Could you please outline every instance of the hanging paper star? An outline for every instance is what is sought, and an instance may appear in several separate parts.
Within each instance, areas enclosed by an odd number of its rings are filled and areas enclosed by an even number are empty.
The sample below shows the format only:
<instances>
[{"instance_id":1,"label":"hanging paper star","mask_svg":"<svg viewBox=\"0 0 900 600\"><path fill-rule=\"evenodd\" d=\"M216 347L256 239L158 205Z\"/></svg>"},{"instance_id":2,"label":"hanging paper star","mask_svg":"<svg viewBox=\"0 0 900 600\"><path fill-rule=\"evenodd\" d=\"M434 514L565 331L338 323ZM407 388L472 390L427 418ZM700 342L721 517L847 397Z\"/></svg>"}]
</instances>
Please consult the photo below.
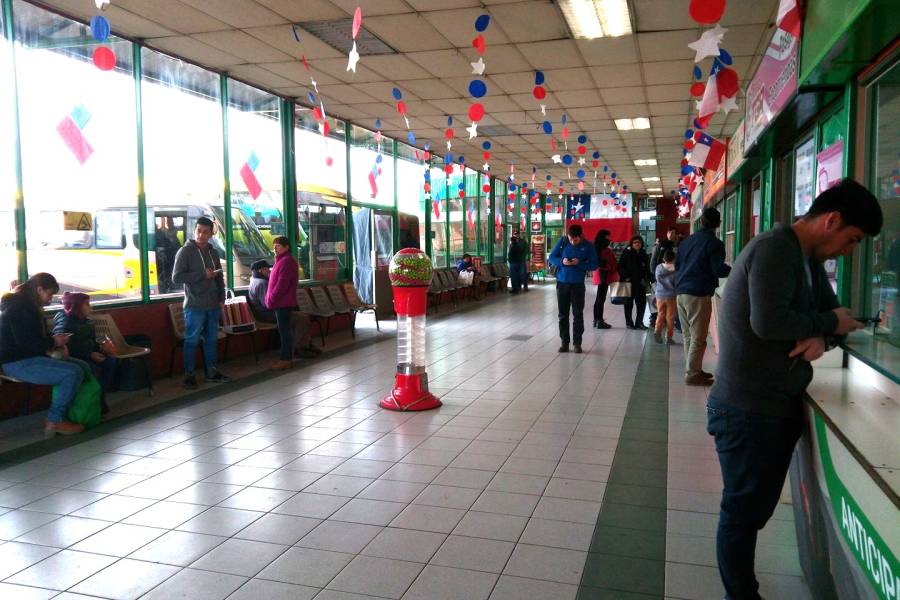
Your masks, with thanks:
<instances>
[{"instance_id":1,"label":"hanging paper star","mask_svg":"<svg viewBox=\"0 0 900 600\"><path fill-rule=\"evenodd\" d=\"M490 167L489 163L486 162L482 165L483 171L487 172L490 171Z\"/></svg>"},{"instance_id":2,"label":"hanging paper star","mask_svg":"<svg viewBox=\"0 0 900 600\"><path fill-rule=\"evenodd\" d=\"M98 10L104 10L107 4L108 5L110 1L111 0L95 0L95 4Z\"/></svg>"},{"instance_id":3,"label":"hanging paper star","mask_svg":"<svg viewBox=\"0 0 900 600\"><path fill-rule=\"evenodd\" d=\"M726 114L732 110L737 110L738 108L735 97L725 97L721 103L720 110L726 113Z\"/></svg>"},{"instance_id":4,"label":"hanging paper star","mask_svg":"<svg viewBox=\"0 0 900 600\"><path fill-rule=\"evenodd\" d=\"M540 104L541 108L542 115L546 116L546 105L542 104L541 105Z\"/></svg>"},{"instance_id":5,"label":"hanging paper star","mask_svg":"<svg viewBox=\"0 0 900 600\"><path fill-rule=\"evenodd\" d=\"M466 130L469 134L469 138L467 139L472 139L476 137L477 137L477 122L472 122L470 126L466 128Z\"/></svg>"},{"instance_id":6,"label":"hanging paper star","mask_svg":"<svg viewBox=\"0 0 900 600\"><path fill-rule=\"evenodd\" d=\"M350 52L348 56L348 65L346 69L348 71L352 70L355 74L356 70L357 63L360 59L360 56L357 50L356 42L354 41Z\"/></svg>"},{"instance_id":7,"label":"hanging paper star","mask_svg":"<svg viewBox=\"0 0 900 600\"><path fill-rule=\"evenodd\" d=\"M479 57L478 61L470 63L472 67L472 74L481 75L483 74L486 66L481 57Z\"/></svg>"},{"instance_id":8,"label":"hanging paper star","mask_svg":"<svg viewBox=\"0 0 900 600\"><path fill-rule=\"evenodd\" d=\"M562 159L560 155L558 154L554 154L551 158L554 164L560 164L562 163Z\"/></svg>"},{"instance_id":9,"label":"hanging paper star","mask_svg":"<svg viewBox=\"0 0 900 600\"><path fill-rule=\"evenodd\" d=\"M583 156L578 159L578 163L580 166L584 166L586 163L586 162Z\"/></svg>"},{"instance_id":10,"label":"hanging paper star","mask_svg":"<svg viewBox=\"0 0 900 600\"><path fill-rule=\"evenodd\" d=\"M687 45L696 52L695 63L698 63L706 57L718 57L720 53L719 45L728 29L722 27L718 24L713 28L704 32L699 40L698 40Z\"/></svg>"}]
</instances>

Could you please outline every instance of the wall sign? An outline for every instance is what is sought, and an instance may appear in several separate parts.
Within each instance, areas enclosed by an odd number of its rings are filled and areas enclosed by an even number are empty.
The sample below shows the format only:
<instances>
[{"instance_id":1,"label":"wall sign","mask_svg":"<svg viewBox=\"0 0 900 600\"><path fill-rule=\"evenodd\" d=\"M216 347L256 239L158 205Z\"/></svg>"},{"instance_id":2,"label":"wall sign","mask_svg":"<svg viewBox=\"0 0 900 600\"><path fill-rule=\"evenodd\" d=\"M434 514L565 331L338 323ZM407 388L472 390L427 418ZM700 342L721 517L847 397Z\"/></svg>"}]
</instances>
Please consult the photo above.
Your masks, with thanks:
<instances>
[{"instance_id":1,"label":"wall sign","mask_svg":"<svg viewBox=\"0 0 900 600\"><path fill-rule=\"evenodd\" d=\"M815 185L815 196L839 183L843 176L843 140L838 140L817 154L816 159L817 163Z\"/></svg>"}]
</instances>

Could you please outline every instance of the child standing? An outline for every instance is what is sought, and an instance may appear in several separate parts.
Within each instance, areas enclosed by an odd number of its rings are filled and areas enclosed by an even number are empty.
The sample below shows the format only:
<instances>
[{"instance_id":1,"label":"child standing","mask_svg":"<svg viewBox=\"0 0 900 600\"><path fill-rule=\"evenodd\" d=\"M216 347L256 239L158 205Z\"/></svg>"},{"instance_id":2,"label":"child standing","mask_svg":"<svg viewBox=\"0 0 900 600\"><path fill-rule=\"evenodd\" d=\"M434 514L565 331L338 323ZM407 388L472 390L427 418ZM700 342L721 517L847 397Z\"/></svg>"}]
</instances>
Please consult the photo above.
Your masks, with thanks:
<instances>
[{"instance_id":1,"label":"child standing","mask_svg":"<svg viewBox=\"0 0 900 600\"><path fill-rule=\"evenodd\" d=\"M676 303L675 278L676 273L674 264L675 254L670 248L663 253L663 262L658 265L655 272L656 284L656 292L655 296L657 304L658 314L655 325L655 338L658 343L662 343L662 331L665 326L667 330L667 343L673 343L673 332L677 310Z\"/></svg>"}]
</instances>

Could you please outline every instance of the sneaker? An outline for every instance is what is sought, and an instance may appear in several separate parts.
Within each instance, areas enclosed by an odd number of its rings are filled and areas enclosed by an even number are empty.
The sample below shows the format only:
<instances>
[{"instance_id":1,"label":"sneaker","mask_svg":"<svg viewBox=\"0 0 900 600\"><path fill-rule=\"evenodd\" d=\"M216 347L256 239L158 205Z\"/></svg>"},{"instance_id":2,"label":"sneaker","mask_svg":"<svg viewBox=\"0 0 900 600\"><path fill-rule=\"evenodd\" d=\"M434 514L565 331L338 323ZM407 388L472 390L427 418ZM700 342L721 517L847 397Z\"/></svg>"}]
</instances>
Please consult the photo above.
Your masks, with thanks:
<instances>
[{"instance_id":1,"label":"sneaker","mask_svg":"<svg viewBox=\"0 0 900 600\"><path fill-rule=\"evenodd\" d=\"M563 353L565 353L569 351L569 345L567 344L563 344L559 347L558 352Z\"/></svg>"},{"instance_id":2,"label":"sneaker","mask_svg":"<svg viewBox=\"0 0 900 600\"><path fill-rule=\"evenodd\" d=\"M226 376L216 369L206 375L206 380L210 382L217 383L226 383L231 381L230 377Z\"/></svg>"},{"instance_id":3,"label":"sneaker","mask_svg":"<svg viewBox=\"0 0 900 600\"><path fill-rule=\"evenodd\" d=\"M604 321L600 321L598 327L600 329L611 329L612 327L610 324Z\"/></svg>"},{"instance_id":4,"label":"sneaker","mask_svg":"<svg viewBox=\"0 0 900 600\"><path fill-rule=\"evenodd\" d=\"M649 328L645 325L643 324L639 324L635 326L635 329L642 330L646 330Z\"/></svg>"},{"instance_id":5,"label":"sneaker","mask_svg":"<svg viewBox=\"0 0 900 600\"><path fill-rule=\"evenodd\" d=\"M574 352L580 354L583 352L582 349L581 345L574 345Z\"/></svg>"},{"instance_id":6,"label":"sneaker","mask_svg":"<svg viewBox=\"0 0 900 600\"><path fill-rule=\"evenodd\" d=\"M685 378L685 384L695 386L711 386L713 383L713 379L704 377L700 374L691 376Z\"/></svg>"},{"instance_id":7,"label":"sneaker","mask_svg":"<svg viewBox=\"0 0 900 600\"><path fill-rule=\"evenodd\" d=\"M663 343L662 334L661 332L655 332L654 336L655 340L658 344L662 344Z\"/></svg>"},{"instance_id":8,"label":"sneaker","mask_svg":"<svg viewBox=\"0 0 900 600\"><path fill-rule=\"evenodd\" d=\"M47 422L45 425L45 436L49 437L53 437L58 434L61 435L73 435L83 432L86 428L82 425L65 421L59 422Z\"/></svg>"},{"instance_id":9,"label":"sneaker","mask_svg":"<svg viewBox=\"0 0 900 600\"><path fill-rule=\"evenodd\" d=\"M193 373L189 373L184 376L183 383L183 387L190 390L195 389L198 387L197 379Z\"/></svg>"},{"instance_id":10,"label":"sneaker","mask_svg":"<svg viewBox=\"0 0 900 600\"><path fill-rule=\"evenodd\" d=\"M598 320L594 320L593 323L593 328L600 328L600 321Z\"/></svg>"},{"instance_id":11,"label":"sneaker","mask_svg":"<svg viewBox=\"0 0 900 600\"><path fill-rule=\"evenodd\" d=\"M626 324L626 328L630 330L634 330L637 329L633 324Z\"/></svg>"},{"instance_id":12,"label":"sneaker","mask_svg":"<svg viewBox=\"0 0 900 600\"><path fill-rule=\"evenodd\" d=\"M675 338L670 337L668 339L667 337L666 343L669 345L675 345L676 343L674 339Z\"/></svg>"}]
</instances>

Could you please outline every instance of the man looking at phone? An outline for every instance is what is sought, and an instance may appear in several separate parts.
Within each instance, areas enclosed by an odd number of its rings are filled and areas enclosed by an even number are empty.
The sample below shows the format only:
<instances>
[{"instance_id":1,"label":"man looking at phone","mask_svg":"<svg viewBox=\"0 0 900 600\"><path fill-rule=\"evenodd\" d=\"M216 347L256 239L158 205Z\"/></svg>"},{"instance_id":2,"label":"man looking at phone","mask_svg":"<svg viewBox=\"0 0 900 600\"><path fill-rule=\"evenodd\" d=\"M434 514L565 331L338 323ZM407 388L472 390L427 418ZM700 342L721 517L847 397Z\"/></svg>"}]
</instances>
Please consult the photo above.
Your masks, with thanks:
<instances>
[{"instance_id":1,"label":"man looking at phone","mask_svg":"<svg viewBox=\"0 0 900 600\"><path fill-rule=\"evenodd\" d=\"M855 181L847 179L817 196L807 214L791 226L781 225L756 237L740 252L729 277L718 313L720 351L716 377L707 402L708 432L714 436L724 484L717 535L717 562L728 600L760 600L754 569L754 559L757 534L771 517L780 497L795 444L801 435L803 422L802 397L814 374L811 363L837 344L838 338L862 327L838 301L828 281L822 262L851 253L866 235L877 236L883 224L882 211L875 196Z\"/></svg>"},{"instance_id":2,"label":"man looking at phone","mask_svg":"<svg viewBox=\"0 0 900 600\"><path fill-rule=\"evenodd\" d=\"M214 233L214 222L206 217L200 217L196 222L193 239L180 248L176 255L172 278L174 284L184 284L184 388L191 389L198 387L194 372L195 356L198 343L202 338L207 381L221 383L231 381L216 368L216 350L218 323L225 297L225 287L220 258L216 250L209 242Z\"/></svg>"}]
</instances>

